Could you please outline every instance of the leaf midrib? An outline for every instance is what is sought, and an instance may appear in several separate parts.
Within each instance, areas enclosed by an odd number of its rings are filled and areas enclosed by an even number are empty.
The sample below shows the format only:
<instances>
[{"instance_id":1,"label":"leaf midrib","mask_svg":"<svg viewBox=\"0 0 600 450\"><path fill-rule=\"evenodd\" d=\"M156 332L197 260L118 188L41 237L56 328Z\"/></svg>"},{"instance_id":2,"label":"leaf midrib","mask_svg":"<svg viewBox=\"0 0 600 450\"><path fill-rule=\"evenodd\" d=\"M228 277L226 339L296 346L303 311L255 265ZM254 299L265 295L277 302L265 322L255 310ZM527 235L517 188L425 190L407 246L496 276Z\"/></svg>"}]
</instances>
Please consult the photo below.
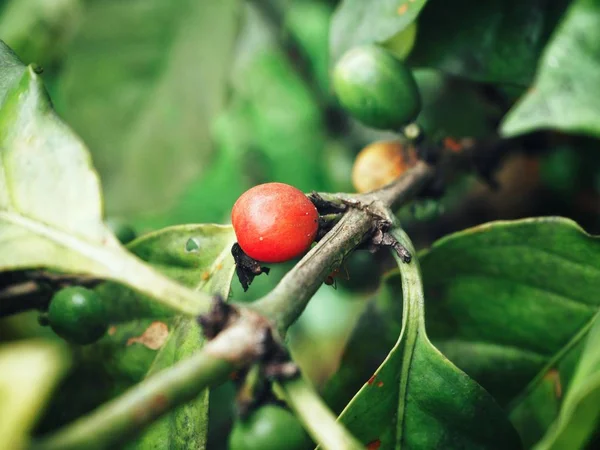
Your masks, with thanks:
<instances>
[{"instance_id":1,"label":"leaf midrib","mask_svg":"<svg viewBox=\"0 0 600 450\"><path fill-rule=\"evenodd\" d=\"M416 257L408 264L404 263L393 250L394 257L399 265L402 282L403 294L403 324L400 339L404 338L403 354L399 388L395 444L395 450L401 450L404 434L404 420L408 385L412 361L414 355L417 339L420 332L424 332L424 320L423 303L424 295L419 264ZM414 248L406 233L399 228L395 233L398 239L412 254L417 255Z\"/></svg>"},{"instance_id":2,"label":"leaf midrib","mask_svg":"<svg viewBox=\"0 0 600 450\"><path fill-rule=\"evenodd\" d=\"M73 236L63 231L48 225L40 221L29 218L18 212L0 211L0 219L12 224L26 229L39 236L44 237L64 247L77 252L93 261L100 263L108 268L106 275L111 273L110 266L114 261L113 248L106 248L100 245L86 241L78 237Z\"/></svg>"},{"instance_id":3,"label":"leaf midrib","mask_svg":"<svg viewBox=\"0 0 600 450\"><path fill-rule=\"evenodd\" d=\"M90 271L91 274L126 284L145 294L154 298L166 306L185 314L197 315L209 309L211 304L210 298L205 294L193 291L166 277L143 263L136 257L116 246L110 247L89 242L19 214L6 211L0 211L0 220L16 226L20 226L38 236L43 237L65 248L73 251L102 266L104 270Z\"/></svg>"}]
</instances>

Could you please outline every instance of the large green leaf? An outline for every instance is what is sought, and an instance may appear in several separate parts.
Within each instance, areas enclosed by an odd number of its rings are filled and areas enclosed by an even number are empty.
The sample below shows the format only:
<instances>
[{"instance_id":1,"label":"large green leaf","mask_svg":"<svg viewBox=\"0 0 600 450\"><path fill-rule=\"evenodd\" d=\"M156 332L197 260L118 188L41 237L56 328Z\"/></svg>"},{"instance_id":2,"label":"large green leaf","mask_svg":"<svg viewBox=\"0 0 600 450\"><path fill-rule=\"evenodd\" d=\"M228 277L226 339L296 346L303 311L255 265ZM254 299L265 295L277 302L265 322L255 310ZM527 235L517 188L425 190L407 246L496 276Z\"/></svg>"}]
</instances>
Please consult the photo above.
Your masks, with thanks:
<instances>
[{"instance_id":1,"label":"large green leaf","mask_svg":"<svg viewBox=\"0 0 600 450\"><path fill-rule=\"evenodd\" d=\"M1 41L0 42L0 106L4 104L6 97L10 90L14 88L26 71L26 67L8 46Z\"/></svg>"},{"instance_id":2,"label":"large green leaf","mask_svg":"<svg viewBox=\"0 0 600 450\"><path fill-rule=\"evenodd\" d=\"M598 350L600 343L600 320L597 316L590 331L582 354L568 391L564 399L559 417L542 441L535 446L535 450L558 450L568 448L574 450L583 448L592 435L597 429L600 416L600 354Z\"/></svg>"},{"instance_id":3,"label":"large green leaf","mask_svg":"<svg viewBox=\"0 0 600 450\"><path fill-rule=\"evenodd\" d=\"M53 417L47 417L44 431L48 431L90 410L148 376L173 364L200 349L204 341L195 319L166 317L168 312L157 308L145 297L117 283L105 283L96 289L105 302L112 324L105 337L93 345L82 347L77 350L78 362L76 369L64 384L51 412ZM190 288L227 298L235 266L230 250L235 238L232 227L208 224L172 226L143 236L127 245L131 251L161 272ZM151 426L130 448L150 448L156 438L160 448L203 448L206 435L206 420L208 396L204 393L194 400L180 407ZM130 319L155 315L153 319Z\"/></svg>"},{"instance_id":4,"label":"large green leaf","mask_svg":"<svg viewBox=\"0 0 600 450\"><path fill-rule=\"evenodd\" d=\"M422 259L422 263L428 306L428 329L436 346L459 367L485 387L499 402L510 410L512 420L521 433L525 444L530 445L540 439L555 418L562 394L570 380L585 337L599 311L600 299L597 294L600 281L600 241L588 235L570 220L558 218L544 218L509 222L498 222L469 229L438 241Z\"/></svg>"},{"instance_id":5,"label":"large green leaf","mask_svg":"<svg viewBox=\"0 0 600 450\"><path fill-rule=\"evenodd\" d=\"M152 269L130 254L121 246L103 223L99 180L92 166L88 152L82 143L54 112L41 80L33 68L24 66L4 43L0 44L0 271L42 267L65 271L88 274L117 281L155 298L168 307L194 314L207 308L208 298L196 294Z\"/></svg>"},{"instance_id":6,"label":"large green leaf","mask_svg":"<svg viewBox=\"0 0 600 450\"><path fill-rule=\"evenodd\" d=\"M542 57L534 83L528 92L507 115L502 125L501 132L508 137L540 129L557 129L569 132L600 136L600 107L596 101L600 87L600 73L598 69L600 62L600 4L595 0L578 0L573 3L563 21L554 34Z\"/></svg>"},{"instance_id":7,"label":"large green leaf","mask_svg":"<svg viewBox=\"0 0 600 450\"><path fill-rule=\"evenodd\" d=\"M428 0L373 0L368 2L361 0L344 0L338 7L332 21L330 37L330 46L331 62L335 63L346 51L356 46L369 43L382 43L406 28L417 16Z\"/></svg>"},{"instance_id":8,"label":"large green leaf","mask_svg":"<svg viewBox=\"0 0 600 450\"><path fill-rule=\"evenodd\" d=\"M208 224L204 224L169 227L143 236L127 245L130 250L160 271L190 288L227 298L235 267L230 250L235 238L232 227ZM146 374L155 358L163 359L155 351L163 347L160 342L150 345L143 333L155 330L164 336L163 343L167 339L162 330L167 329L171 340L188 327L186 320L167 318L165 312L156 308L148 310L150 302L144 297L120 284L106 283L96 289L105 302L113 326L106 337L94 345L83 348L80 352L84 360L94 362L99 359L104 366L102 370L117 378L123 378L132 382L140 381ZM141 317L154 315L162 320L137 320ZM173 323L182 324L182 330L173 332ZM200 346L201 339L189 338ZM132 318L136 320L120 323L116 323Z\"/></svg>"},{"instance_id":9,"label":"large green leaf","mask_svg":"<svg viewBox=\"0 0 600 450\"><path fill-rule=\"evenodd\" d=\"M536 0L524 2L519 0L491 0L483 2L475 2L471 0L454 0L451 5L442 0L430 0L420 15L418 23L418 35L415 46L410 56L410 61L417 66L432 67L440 69L448 73L481 81L527 85L533 76L538 58L567 0Z\"/></svg>"},{"instance_id":10,"label":"large green leaf","mask_svg":"<svg viewBox=\"0 0 600 450\"><path fill-rule=\"evenodd\" d=\"M399 260L401 267L403 307L401 332L397 342L381 366L362 388L341 414L340 419L356 437L373 448L397 449L404 448L423 449L440 448L487 449L520 449L519 438L501 409L487 392L443 356L429 341L425 331L424 319L423 290L418 262L416 258L407 266ZM410 242L403 232L396 230L395 235L408 248L414 251Z\"/></svg>"},{"instance_id":11,"label":"large green leaf","mask_svg":"<svg viewBox=\"0 0 600 450\"><path fill-rule=\"evenodd\" d=\"M126 448L131 449L145 449L168 448L174 450L184 449L195 450L201 450L206 448L208 421L209 394L207 389L196 398L180 406L150 426L141 437ZM202 347L204 340L201 330L196 321L188 318L178 318L175 322L168 339L157 354L147 374L150 376L192 355Z\"/></svg>"},{"instance_id":12,"label":"large green leaf","mask_svg":"<svg viewBox=\"0 0 600 450\"><path fill-rule=\"evenodd\" d=\"M68 366L68 355L61 346L42 341L22 341L0 346L0 418L0 448L14 450L24 449L29 439L29 435L50 394Z\"/></svg>"},{"instance_id":13,"label":"large green leaf","mask_svg":"<svg viewBox=\"0 0 600 450\"><path fill-rule=\"evenodd\" d=\"M130 245L132 251L165 273L190 287L227 298L235 268L231 247L235 241L235 235L231 226L205 225L190 225L170 228L143 237ZM208 389L199 396L178 408L152 425L136 443L134 448L143 449L162 448L200 450L206 447L208 424ZM161 348L148 371L149 376L176 363L180 360L189 357L201 348L204 342L204 338L195 319L177 318L167 341Z\"/></svg>"},{"instance_id":14,"label":"large green leaf","mask_svg":"<svg viewBox=\"0 0 600 450\"><path fill-rule=\"evenodd\" d=\"M205 1L187 0L109 0L87 0L81 27L68 53L56 100L59 110L91 147L100 173L103 177L109 213L125 215L154 212L166 209L179 196L190 181L204 170L211 153L209 129L210 120L222 106L229 62L241 6L238 0Z\"/></svg>"},{"instance_id":15,"label":"large green leaf","mask_svg":"<svg viewBox=\"0 0 600 450\"><path fill-rule=\"evenodd\" d=\"M212 294L218 294L227 300L235 267L231 251L236 239L232 226L209 224L190 224L170 227L144 235L127 245L128 249L162 273L190 288ZM102 296L112 321L119 322L144 317L154 317L159 318L172 315L171 312L156 304L142 294L117 283L105 283L97 288L98 293Z\"/></svg>"}]
</instances>

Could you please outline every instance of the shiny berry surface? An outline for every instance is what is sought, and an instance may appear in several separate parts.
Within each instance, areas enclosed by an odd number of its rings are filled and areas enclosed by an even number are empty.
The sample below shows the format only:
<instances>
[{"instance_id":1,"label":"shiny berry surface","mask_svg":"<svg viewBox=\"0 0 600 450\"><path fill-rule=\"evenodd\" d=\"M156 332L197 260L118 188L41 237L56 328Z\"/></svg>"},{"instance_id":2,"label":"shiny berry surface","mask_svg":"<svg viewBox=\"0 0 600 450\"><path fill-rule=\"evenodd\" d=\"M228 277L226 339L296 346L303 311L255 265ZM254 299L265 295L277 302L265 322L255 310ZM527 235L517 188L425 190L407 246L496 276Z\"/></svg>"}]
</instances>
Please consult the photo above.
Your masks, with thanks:
<instances>
[{"instance_id":1,"label":"shiny berry surface","mask_svg":"<svg viewBox=\"0 0 600 450\"><path fill-rule=\"evenodd\" d=\"M309 249L316 236L318 228L318 213L315 207L303 192L290 185L275 182L258 185L245 192L236 202L232 210L232 222L239 245L246 254L257 261L272 263L283 262L300 256Z\"/></svg>"}]
</instances>

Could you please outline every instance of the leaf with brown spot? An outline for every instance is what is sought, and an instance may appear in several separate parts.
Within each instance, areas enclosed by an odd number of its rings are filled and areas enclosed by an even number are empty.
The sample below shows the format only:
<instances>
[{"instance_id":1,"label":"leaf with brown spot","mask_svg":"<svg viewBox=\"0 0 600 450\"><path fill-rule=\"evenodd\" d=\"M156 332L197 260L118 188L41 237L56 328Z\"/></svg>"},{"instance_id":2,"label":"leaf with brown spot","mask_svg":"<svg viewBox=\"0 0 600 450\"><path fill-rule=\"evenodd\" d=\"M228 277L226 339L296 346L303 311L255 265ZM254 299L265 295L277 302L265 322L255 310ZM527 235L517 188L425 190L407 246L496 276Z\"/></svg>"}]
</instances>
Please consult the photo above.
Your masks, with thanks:
<instances>
[{"instance_id":1,"label":"leaf with brown spot","mask_svg":"<svg viewBox=\"0 0 600 450\"><path fill-rule=\"evenodd\" d=\"M204 342L200 329L194 320L169 317L168 310L153 308L146 298L120 285L112 283L105 283L97 288L105 303L113 322L120 322L111 326L111 332L96 344L83 347L82 365L94 365L99 358L104 362L101 368L95 366L85 372L97 375L107 385L108 395L117 393L157 371L167 367L199 350ZM227 297L234 270L233 261L229 250L235 239L232 227L210 224L197 224L171 227L145 235L132 242L127 248L160 271L190 288ZM195 449L204 446L205 436L207 394L203 394L195 400L175 410L151 426L138 442L131 445L127 450L144 448L139 442L150 442L153 435L165 448L187 440ZM138 316L163 317L158 321L154 319L130 320ZM203 279L203 273L211 273L210 279ZM107 394L103 394L102 400L107 400Z\"/></svg>"},{"instance_id":2,"label":"leaf with brown spot","mask_svg":"<svg viewBox=\"0 0 600 450\"><path fill-rule=\"evenodd\" d=\"M227 298L235 269L230 250L235 238L232 227L208 224L169 227L141 237L132 243L129 248L136 254L164 273L174 278L193 289ZM208 422L208 390L195 399L175 409L150 426L127 450L141 450L150 448L197 449L205 448ZM142 339L155 346L162 344L146 375L148 377L199 351L204 343L204 338L196 320L182 317L171 319L170 333L167 332L167 325L160 321L153 322L141 336L130 342L138 342ZM124 301L116 297L113 301ZM145 301L138 297L137 302ZM119 291L126 296L127 292Z\"/></svg>"},{"instance_id":3,"label":"leaf with brown spot","mask_svg":"<svg viewBox=\"0 0 600 450\"><path fill-rule=\"evenodd\" d=\"M381 348L390 336L385 325L391 323L393 329L401 328L396 342L372 378L376 386L365 384L341 413L339 419L353 435L365 444L378 440L384 449L417 448L457 448L473 450L506 449L521 449L519 436L508 420L507 415L484 389L455 366L432 345L426 334L424 319L423 290L417 258L407 265L394 253L399 265L402 277L402 290L395 284L386 284L383 304L394 310L401 304L402 313L394 317L386 313L381 327L377 328L378 337L369 345ZM415 254L410 242L404 233L396 229L393 234L411 253ZM360 365L361 361L348 353L346 361L351 360L353 364ZM355 342L360 339L356 336L350 342ZM338 382L345 380L339 377Z\"/></svg>"},{"instance_id":4,"label":"leaf with brown spot","mask_svg":"<svg viewBox=\"0 0 600 450\"><path fill-rule=\"evenodd\" d=\"M508 412L526 447L531 447L543 437L549 427L557 418L563 399L557 398L558 380L561 391L568 392L588 333L600 311L600 299L597 294L600 262L600 238L589 235L573 221L555 216L514 221L499 221L468 229L440 239L421 259L426 287L428 331L433 341L448 358L488 390Z\"/></svg>"},{"instance_id":5,"label":"leaf with brown spot","mask_svg":"<svg viewBox=\"0 0 600 450\"><path fill-rule=\"evenodd\" d=\"M597 426L600 419L600 362L600 321L600 316L596 315L593 325L586 340L586 343L567 392L562 403L559 415L542 440L535 445L534 450L553 450L586 448L586 445L597 431ZM561 394L559 390L560 384L557 371L553 369L549 372L557 389L557 396Z\"/></svg>"},{"instance_id":6,"label":"leaf with brown spot","mask_svg":"<svg viewBox=\"0 0 600 450\"><path fill-rule=\"evenodd\" d=\"M169 332L167 324L159 321L154 321L149 326L140 336L132 337L128 339L126 345L129 346L135 343L141 344L153 350L159 350L168 338Z\"/></svg>"},{"instance_id":7,"label":"leaf with brown spot","mask_svg":"<svg viewBox=\"0 0 600 450\"><path fill-rule=\"evenodd\" d=\"M560 373L557 369L553 368L548 371L544 376L545 380L551 381L554 386L555 395L557 399L562 399L562 387L560 377Z\"/></svg>"},{"instance_id":8,"label":"leaf with brown spot","mask_svg":"<svg viewBox=\"0 0 600 450\"><path fill-rule=\"evenodd\" d=\"M196 398L178 407L151 425L128 449L170 448L177 449L183 448L204 449L206 444L206 434L208 426L208 389ZM201 349L204 339L200 328L195 321L188 318L176 318L169 338L158 353L147 374L148 378L154 374L169 367L181 359L187 358ZM158 405L159 408L164 407L163 403Z\"/></svg>"}]
</instances>

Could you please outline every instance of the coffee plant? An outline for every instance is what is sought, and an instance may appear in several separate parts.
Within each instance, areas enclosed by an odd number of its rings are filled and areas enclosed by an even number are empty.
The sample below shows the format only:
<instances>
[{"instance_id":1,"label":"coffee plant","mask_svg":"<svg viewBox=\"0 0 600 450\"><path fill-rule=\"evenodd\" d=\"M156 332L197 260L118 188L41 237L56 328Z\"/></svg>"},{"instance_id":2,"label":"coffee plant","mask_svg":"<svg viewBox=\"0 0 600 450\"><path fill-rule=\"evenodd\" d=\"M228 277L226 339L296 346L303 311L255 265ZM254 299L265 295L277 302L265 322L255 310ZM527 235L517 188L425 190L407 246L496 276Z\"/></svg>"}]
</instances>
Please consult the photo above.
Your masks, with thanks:
<instances>
[{"instance_id":1,"label":"coffee plant","mask_svg":"<svg viewBox=\"0 0 600 450\"><path fill-rule=\"evenodd\" d=\"M1 0L0 5L0 450L160 449L263 450L593 449L600 446L600 108L600 6L599 0L457 1L425 0Z\"/></svg>"}]
</instances>

